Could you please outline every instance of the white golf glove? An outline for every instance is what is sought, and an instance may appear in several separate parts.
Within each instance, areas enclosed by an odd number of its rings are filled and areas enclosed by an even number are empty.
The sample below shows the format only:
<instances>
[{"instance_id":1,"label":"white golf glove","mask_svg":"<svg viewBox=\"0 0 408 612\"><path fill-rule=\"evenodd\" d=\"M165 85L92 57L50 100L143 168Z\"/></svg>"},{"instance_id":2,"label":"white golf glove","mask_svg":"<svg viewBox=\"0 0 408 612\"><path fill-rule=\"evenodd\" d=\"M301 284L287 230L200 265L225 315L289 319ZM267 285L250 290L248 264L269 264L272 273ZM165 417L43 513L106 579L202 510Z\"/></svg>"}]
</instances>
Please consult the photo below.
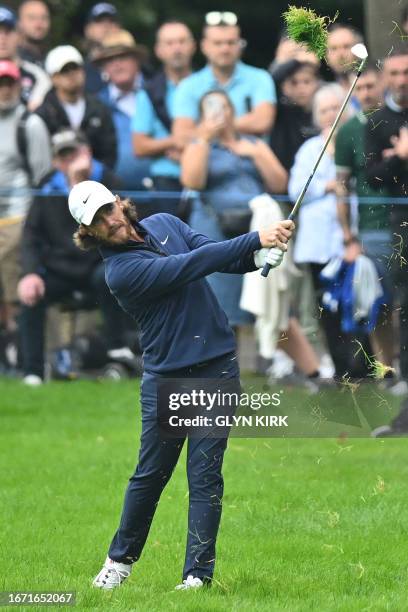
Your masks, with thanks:
<instances>
[{"instance_id":1,"label":"white golf glove","mask_svg":"<svg viewBox=\"0 0 408 612\"><path fill-rule=\"evenodd\" d=\"M283 259L284 253L285 252L280 249L276 247L271 249L264 248L258 251L254 251L254 257L255 265L259 268L263 268L266 262L273 268L274 268L280 265Z\"/></svg>"}]
</instances>

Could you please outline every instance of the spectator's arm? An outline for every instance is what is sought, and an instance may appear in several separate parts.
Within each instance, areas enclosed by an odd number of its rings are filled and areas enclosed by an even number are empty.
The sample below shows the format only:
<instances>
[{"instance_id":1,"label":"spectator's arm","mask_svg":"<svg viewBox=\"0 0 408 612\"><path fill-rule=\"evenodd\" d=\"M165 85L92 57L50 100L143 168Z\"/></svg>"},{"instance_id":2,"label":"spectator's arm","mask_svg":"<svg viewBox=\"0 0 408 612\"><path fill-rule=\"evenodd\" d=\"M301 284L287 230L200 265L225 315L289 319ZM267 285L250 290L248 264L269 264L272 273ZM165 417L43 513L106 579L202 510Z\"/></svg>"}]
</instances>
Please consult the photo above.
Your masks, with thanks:
<instances>
[{"instance_id":1,"label":"spectator's arm","mask_svg":"<svg viewBox=\"0 0 408 612\"><path fill-rule=\"evenodd\" d=\"M133 147L134 154L140 157L146 156L151 157L162 156L166 154L167 150L174 146L174 140L169 133L168 137L156 138L152 136L154 128L155 120L159 122L150 99L146 91L141 89L136 93L135 110L131 124Z\"/></svg>"},{"instance_id":2,"label":"spectator's arm","mask_svg":"<svg viewBox=\"0 0 408 612\"><path fill-rule=\"evenodd\" d=\"M276 116L276 105L267 102L263 102L258 105L250 112L236 118L234 122L236 128L238 132L257 135L261 136L267 134L272 129Z\"/></svg>"},{"instance_id":3,"label":"spectator's arm","mask_svg":"<svg viewBox=\"0 0 408 612\"><path fill-rule=\"evenodd\" d=\"M180 146L182 145L187 146L190 141L195 137L196 133L196 125L193 119L186 117L175 118L172 125L172 133L176 141Z\"/></svg>"},{"instance_id":4,"label":"spectator's arm","mask_svg":"<svg viewBox=\"0 0 408 612\"><path fill-rule=\"evenodd\" d=\"M257 140L255 152L253 159L256 166L261 175L265 185L268 190L273 193L283 193L286 191L288 182L288 173L267 144L260 140Z\"/></svg>"},{"instance_id":5,"label":"spectator's arm","mask_svg":"<svg viewBox=\"0 0 408 612\"><path fill-rule=\"evenodd\" d=\"M184 150L181 161L181 175L180 180L184 187L195 190L203 190L205 187L207 182L208 168L208 159L210 151L210 144L206 139L201 139L197 141L189 144Z\"/></svg>"},{"instance_id":6,"label":"spectator's arm","mask_svg":"<svg viewBox=\"0 0 408 612\"><path fill-rule=\"evenodd\" d=\"M45 243L45 239L43 235L43 220L42 218L43 202L41 197L36 197L30 207L24 224L21 243L21 252L22 274L24 276L28 274L38 274L42 271L41 250Z\"/></svg>"},{"instance_id":7,"label":"spectator's arm","mask_svg":"<svg viewBox=\"0 0 408 612\"><path fill-rule=\"evenodd\" d=\"M46 125L39 115L33 114L28 117L26 124L27 136L27 156L28 164L31 170L31 179L33 186L38 185L43 177L50 172L52 166L52 162L50 138Z\"/></svg>"},{"instance_id":8,"label":"spectator's arm","mask_svg":"<svg viewBox=\"0 0 408 612\"><path fill-rule=\"evenodd\" d=\"M154 138L146 134L133 132L133 146L134 154L140 157L146 156L147 157L152 157L163 156L170 148L174 146L174 140L171 135L163 138Z\"/></svg>"},{"instance_id":9,"label":"spectator's arm","mask_svg":"<svg viewBox=\"0 0 408 612\"><path fill-rule=\"evenodd\" d=\"M269 133L273 126L276 116L276 104L277 100L275 84L270 74L263 70L258 70L256 80L256 85L251 92L250 100L252 107L248 112L235 119L235 124L237 131L261 136Z\"/></svg>"},{"instance_id":10,"label":"spectator's arm","mask_svg":"<svg viewBox=\"0 0 408 612\"><path fill-rule=\"evenodd\" d=\"M172 133L180 148L186 146L195 136L196 124L199 118L199 101L194 95L191 85L190 76L177 86L174 96L172 112L173 123L172 126Z\"/></svg>"},{"instance_id":11,"label":"spectator's arm","mask_svg":"<svg viewBox=\"0 0 408 612\"><path fill-rule=\"evenodd\" d=\"M343 231L344 240L347 241L352 238L350 212L350 205L348 199L351 193L350 188L351 171L347 168L341 167L336 167L336 177L337 187L336 191L337 199L337 216Z\"/></svg>"}]
</instances>

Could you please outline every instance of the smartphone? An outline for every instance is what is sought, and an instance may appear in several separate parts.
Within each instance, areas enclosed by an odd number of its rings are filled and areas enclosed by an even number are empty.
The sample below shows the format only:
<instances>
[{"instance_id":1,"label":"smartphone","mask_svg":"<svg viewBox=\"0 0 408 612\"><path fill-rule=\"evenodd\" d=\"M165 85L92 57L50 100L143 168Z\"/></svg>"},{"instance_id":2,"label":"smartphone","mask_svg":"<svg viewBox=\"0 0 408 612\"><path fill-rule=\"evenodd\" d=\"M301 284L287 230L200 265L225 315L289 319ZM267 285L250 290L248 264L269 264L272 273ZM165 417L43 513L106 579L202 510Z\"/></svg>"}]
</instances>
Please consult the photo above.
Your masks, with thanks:
<instances>
[{"instance_id":1,"label":"smartphone","mask_svg":"<svg viewBox=\"0 0 408 612\"><path fill-rule=\"evenodd\" d=\"M205 119L218 120L222 120L224 117L224 101L222 97L215 93L210 95L204 100L203 107L203 114Z\"/></svg>"}]
</instances>

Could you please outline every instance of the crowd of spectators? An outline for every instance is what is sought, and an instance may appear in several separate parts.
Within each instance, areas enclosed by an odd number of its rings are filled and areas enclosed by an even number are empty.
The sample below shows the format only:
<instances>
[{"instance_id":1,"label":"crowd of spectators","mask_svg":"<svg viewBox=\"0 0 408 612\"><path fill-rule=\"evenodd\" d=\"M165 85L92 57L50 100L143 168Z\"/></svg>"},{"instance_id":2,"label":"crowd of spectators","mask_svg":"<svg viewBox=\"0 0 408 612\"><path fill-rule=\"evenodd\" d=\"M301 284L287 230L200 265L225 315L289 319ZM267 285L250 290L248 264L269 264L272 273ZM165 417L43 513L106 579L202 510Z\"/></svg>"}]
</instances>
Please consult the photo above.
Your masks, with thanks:
<instances>
[{"instance_id":1,"label":"crowd of spectators","mask_svg":"<svg viewBox=\"0 0 408 612\"><path fill-rule=\"evenodd\" d=\"M23 0L17 12L0 5L0 321L2 341L14 333L19 352L14 364L0 351L1 369L6 374L17 368L27 384L41 384L46 372L45 320L48 307L82 291L99 311L107 358L131 359L130 324L106 289L100 258L79 253L71 240L75 228L66 208L69 189L79 180L94 179L119 192L138 192L133 199L140 219L160 211L176 215L213 240L224 240L245 232L270 215L285 216L306 181L354 77L356 64L350 49L364 38L351 24L334 23L329 30L326 62L282 34L269 67L264 69L244 63L245 45L237 14L215 11L205 14L199 45L186 23L176 19L159 25L152 53L123 27L115 5L101 1L90 9L78 48L64 41L51 49L48 40L53 15L44 0ZM237 333L249 324L254 330L263 371L277 360L281 345L306 380L327 376L338 379L369 375L369 362L355 355L358 347L385 365L394 393L408 393L408 198L408 48L404 35L383 59L365 67L340 124L309 187L297 221L297 233L282 273L262 281L267 289L258 300L240 275L213 274L207 279ZM345 290L349 277L357 279L364 269L364 316L349 310ZM198 45L205 60L204 68L193 70ZM307 319L314 318L319 334L307 334ZM408 26L407 9L401 18L401 30ZM311 300L299 298L309 288Z\"/></svg>"}]
</instances>

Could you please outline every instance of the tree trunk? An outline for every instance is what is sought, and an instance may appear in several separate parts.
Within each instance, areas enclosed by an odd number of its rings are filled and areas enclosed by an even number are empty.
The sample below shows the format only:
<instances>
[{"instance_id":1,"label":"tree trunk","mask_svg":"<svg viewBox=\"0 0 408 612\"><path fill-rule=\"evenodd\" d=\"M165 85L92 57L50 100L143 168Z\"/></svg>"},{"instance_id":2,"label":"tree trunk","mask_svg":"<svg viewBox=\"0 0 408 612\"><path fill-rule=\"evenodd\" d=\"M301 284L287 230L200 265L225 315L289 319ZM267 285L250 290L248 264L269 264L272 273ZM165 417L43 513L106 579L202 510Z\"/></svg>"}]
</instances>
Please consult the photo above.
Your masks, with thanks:
<instances>
[{"instance_id":1,"label":"tree trunk","mask_svg":"<svg viewBox=\"0 0 408 612\"><path fill-rule=\"evenodd\" d=\"M369 56L372 61L376 61L384 57L389 54L394 44L402 38L401 14L404 4L399 0L364 0L366 41L369 52Z\"/></svg>"}]
</instances>

